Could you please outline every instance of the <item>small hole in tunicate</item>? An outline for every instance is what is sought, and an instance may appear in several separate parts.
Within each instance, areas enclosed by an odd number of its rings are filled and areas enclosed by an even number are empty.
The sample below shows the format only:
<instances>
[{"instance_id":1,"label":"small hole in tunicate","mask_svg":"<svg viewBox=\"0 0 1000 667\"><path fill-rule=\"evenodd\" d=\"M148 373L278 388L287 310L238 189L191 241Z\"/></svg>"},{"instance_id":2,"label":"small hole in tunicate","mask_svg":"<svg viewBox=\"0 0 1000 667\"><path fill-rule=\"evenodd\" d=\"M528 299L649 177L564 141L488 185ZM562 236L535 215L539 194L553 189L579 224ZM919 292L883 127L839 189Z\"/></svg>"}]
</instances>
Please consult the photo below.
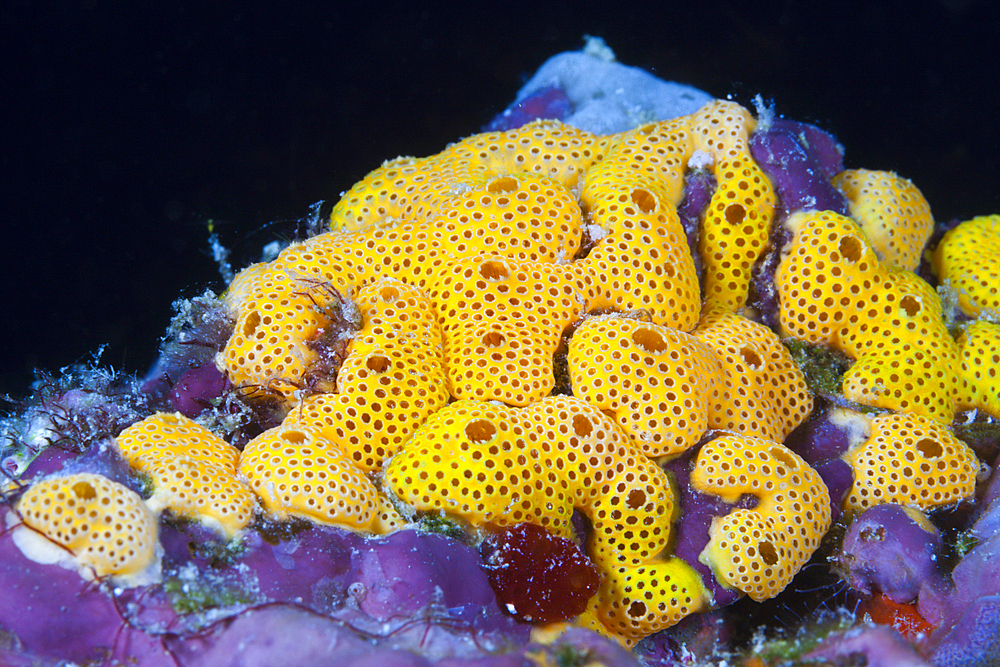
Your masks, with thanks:
<instances>
[{"instance_id":1,"label":"small hole in tunicate","mask_svg":"<svg viewBox=\"0 0 1000 667\"><path fill-rule=\"evenodd\" d=\"M626 500L626 503L630 509L637 509L643 506L646 501L646 495L644 491L640 489L634 489L629 494Z\"/></svg>"},{"instance_id":2,"label":"small hole in tunicate","mask_svg":"<svg viewBox=\"0 0 1000 667\"><path fill-rule=\"evenodd\" d=\"M500 332L494 331L490 331L483 335L482 341L485 346L490 348L494 348L504 344L506 339Z\"/></svg>"},{"instance_id":3,"label":"small hole in tunicate","mask_svg":"<svg viewBox=\"0 0 1000 667\"><path fill-rule=\"evenodd\" d=\"M466 424L465 429L466 437L471 441L479 443L487 442L495 436L497 432L496 428L489 420L483 419L476 419Z\"/></svg>"},{"instance_id":4,"label":"small hole in tunicate","mask_svg":"<svg viewBox=\"0 0 1000 667\"><path fill-rule=\"evenodd\" d=\"M633 342L648 352L653 353L661 353L667 348L666 343L662 336L657 332L653 330L644 328L637 328L631 335Z\"/></svg>"},{"instance_id":5,"label":"small hole in tunicate","mask_svg":"<svg viewBox=\"0 0 1000 667\"><path fill-rule=\"evenodd\" d=\"M243 329L243 335L248 338L251 337L259 325L261 320L259 313L255 311L251 311L244 322Z\"/></svg>"},{"instance_id":6,"label":"small hole in tunicate","mask_svg":"<svg viewBox=\"0 0 1000 667\"><path fill-rule=\"evenodd\" d=\"M758 550L763 561L768 565L772 566L776 564L779 560L777 551L772 543L768 541L764 541L758 544Z\"/></svg>"},{"instance_id":7,"label":"small hole in tunicate","mask_svg":"<svg viewBox=\"0 0 1000 667\"><path fill-rule=\"evenodd\" d=\"M633 601L629 607L628 612L629 616L634 619L644 618L648 610L644 602L638 601Z\"/></svg>"},{"instance_id":8,"label":"small hole in tunicate","mask_svg":"<svg viewBox=\"0 0 1000 667\"><path fill-rule=\"evenodd\" d=\"M642 188L636 188L631 191L630 197L633 203L645 214L649 214L655 211L657 205L657 201L655 196L647 190Z\"/></svg>"},{"instance_id":9,"label":"small hole in tunicate","mask_svg":"<svg viewBox=\"0 0 1000 667\"><path fill-rule=\"evenodd\" d=\"M503 263L498 261L485 261L480 265L479 272L482 277L491 280L501 280L506 279L509 275L509 271Z\"/></svg>"},{"instance_id":10,"label":"small hole in tunicate","mask_svg":"<svg viewBox=\"0 0 1000 667\"><path fill-rule=\"evenodd\" d=\"M286 431L280 435L285 442L294 445L301 445L307 441L307 437L303 432L291 430L292 431Z\"/></svg>"},{"instance_id":11,"label":"small hole in tunicate","mask_svg":"<svg viewBox=\"0 0 1000 667\"><path fill-rule=\"evenodd\" d=\"M763 362L761 358L756 351L749 347L743 347L740 352L744 362L754 370L758 370L762 368Z\"/></svg>"},{"instance_id":12,"label":"small hole in tunicate","mask_svg":"<svg viewBox=\"0 0 1000 667\"><path fill-rule=\"evenodd\" d=\"M852 236L845 236L840 241L838 249L842 257L850 263L854 263L860 260L864 251L864 246L858 239Z\"/></svg>"},{"instance_id":13,"label":"small hole in tunicate","mask_svg":"<svg viewBox=\"0 0 1000 667\"><path fill-rule=\"evenodd\" d=\"M724 215L727 222L734 225L741 223L746 216L746 208L741 204L737 204L733 203L726 207Z\"/></svg>"},{"instance_id":14,"label":"small hole in tunicate","mask_svg":"<svg viewBox=\"0 0 1000 667\"><path fill-rule=\"evenodd\" d=\"M511 176L502 176L491 181L487 186L487 191L494 194L509 193L517 190L519 185L517 180Z\"/></svg>"},{"instance_id":15,"label":"small hole in tunicate","mask_svg":"<svg viewBox=\"0 0 1000 667\"><path fill-rule=\"evenodd\" d=\"M943 448L939 442L929 438L923 438L914 445L921 455L926 458L936 458L941 456L943 452Z\"/></svg>"},{"instance_id":16,"label":"small hole in tunicate","mask_svg":"<svg viewBox=\"0 0 1000 667\"><path fill-rule=\"evenodd\" d=\"M382 355L370 355L366 361L366 367L371 371L375 373L384 373L390 366L390 360L386 357Z\"/></svg>"},{"instance_id":17,"label":"small hole in tunicate","mask_svg":"<svg viewBox=\"0 0 1000 667\"><path fill-rule=\"evenodd\" d=\"M770 451L771 456L788 468L793 470L797 469L798 465L797 461L785 451L777 447L773 447Z\"/></svg>"},{"instance_id":18,"label":"small hole in tunicate","mask_svg":"<svg viewBox=\"0 0 1000 667\"><path fill-rule=\"evenodd\" d=\"M87 500L95 498L97 494L92 485L85 481L80 481L73 485L72 488L73 493L79 498L83 500Z\"/></svg>"},{"instance_id":19,"label":"small hole in tunicate","mask_svg":"<svg viewBox=\"0 0 1000 667\"><path fill-rule=\"evenodd\" d=\"M911 295L907 295L901 299L900 304L901 308L903 309L907 316L912 317L918 314L921 309L921 304L920 299Z\"/></svg>"}]
</instances>

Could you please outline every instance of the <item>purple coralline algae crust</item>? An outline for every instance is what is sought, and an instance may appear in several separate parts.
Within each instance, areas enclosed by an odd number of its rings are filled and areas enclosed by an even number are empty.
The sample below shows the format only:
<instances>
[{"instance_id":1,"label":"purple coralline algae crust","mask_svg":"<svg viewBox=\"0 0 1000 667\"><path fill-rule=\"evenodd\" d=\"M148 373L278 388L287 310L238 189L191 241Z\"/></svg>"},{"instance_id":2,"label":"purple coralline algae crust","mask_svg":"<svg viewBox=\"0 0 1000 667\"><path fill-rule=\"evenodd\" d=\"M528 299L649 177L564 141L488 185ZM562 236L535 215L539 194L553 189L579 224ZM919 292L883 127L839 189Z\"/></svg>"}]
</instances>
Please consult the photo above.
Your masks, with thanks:
<instances>
[{"instance_id":1,"label":"purple coralline algae crust","mask_svg":"<svg viewBox=\"0 0 1000 667\"><path fill-rule=\"evenodd\" d=\"M772 120L771 129L781 131L793 135L813 159L825 177L831 179L844 170L844 147L833 135L812 124L780 118Z\"/></svg>"},{"instance_id":2,"label":"purple coralline algae crust","mask_svg":"<svg viewBox=\"0 0 1000 667\"><path fill-rule=\"evenodd\" d=\"M883 626L876 627L858 627L843 632L831 633L819 647L807 653L804 657L815 661L826 660L834 664L863 664L869 667L931 667L931 665L919 655L914 647L909 643L894 629ZM852 662L848 663L846 659L862 655L865 661L861 663Z\"/></svg>"},{"instance_id":3,"label":"purple coralline algae crust","mask_svg":"<svg viewBox=\"0 0 1000 667\"><path fill-rule=\"evenodd\" d=\"M786 439L784 445L798 454L809 464L813 465L825 460L838 459L847 451L850 445L850 430L846 427L838 424L831 420L827 411L813 416L793 431Z\"/></svg>"},{"instance_id":4,"label":"purple coralline algae crust","mask_svg":"<svg viewBox=\"0 0 1000 667\"><path fill-rule=\"evenodd\" d=\"M102 658L108 651L108 657L124 661L133 660L138 664L154 667L173 665L157 638L132 628L126 624L114 602L96 583L84 581L77 572L54 565L40 565L25 558L14 543L10 530L0 535L0 628L17 636L21 655L83 662Z\"/></svg>"},{"instance_id":5,"label":"purple coralline algae crust","mask_svg":"<svg viewBox=\"0 0 1000 667\"><path fill-rule=\"evenodd\" d=\"M847 581L854 589L867 593L880 592L896 603L909 603L917 599L923 586L930 584L939 578L937 561L942 545L941 535L935 530L930 532L920 525L899 505L886 504L870 508L852 522L843 540L839 561Z\"/></svg>"},{"instance_id":6,"label":"purple coralline algae crust","mask_svg":"<svg viewBox=\"0 0 1000 667\"><path fill-rule=\"evenodd\" d=\"M1000 662L1000 595L978 597L964 611L953 626L941 638L935 637L935 647L930 656L935 667L996 667Z\"/></svg>"},{"instance_id":7,"label":"purple coralline algae crust","mask_svg":"<svg viewBox=\"0 0 1000 667\"><path fill-rule=\"evenodd\" d=\"M677 211L679 219L685 231L688 246L695 264L696 271L701 282L703 271L703 264L698 247L702 215L709 204L717 186L717 181L713 173L699 169L688 173L685 178L684 198L678 207Z\"/></svg>"},{"instance_id":8,"label":"purple coralline algae crust","mask_svg":"<svg viewBox=\"0 0 1000 667\"><path fill-rule=\"evenodd\" d=\"M783 212L788 214L803 210L829 210L848 215L847 199L831 183L815 151L803 145L795 134L787 126L771 127L753 134L750 141L751 154L768 177L779 194Z\"/></svg>"},{"instance_id":9,"label":"purple coralline algae crust","mask_svg":"<svg viewBox=\"0 0 1000 667\"><path fill-rule=\"evenodd\" d=\"M673 555L683 560L693 567L701 576L704 584L713 597L715 607L721 607L730 604L743 596L742 591L724 588L716 579L710 568L699 561L699 556L709 541L711 524L716 517L725 516L738 507L747 505L745 503L729 504L719 497L703 494L691 486L690 479L692 455L686 454L666 464L663 468L674 475L677 483L678 496L677 501L681 511L682 520L675 525L675 543Z\"/></svg>"},{"instance_id":10,"label":"purple coralline algae crust","mask_svg":"<svg viewBox=\"0 0 1000 667\"><path fill-rule=\"evenodd\" d=\"M181 667L223 667L239 665L243 667L267 666L283 664L306 667L335 664L350 664L348 660L366 655L374 650L373 644L358 636L340 622L292 605L276 604L249 610L235 617L216 623L210 630L195 637L169 637L164 641Z\"/></svg>"},{"instance_id":11,"label":"purple coralline algae crust","mask_svg":"<svg viewBox=\"0 0 1000 667\"><path fill-rule=\"evenodd\" d=\"M187 370L175 383L171 391L171 404L174 409L189 418L194 419L210 406L212 400L221 396L227 385L226 377L211 363Z\"/></svg>"},{"instance_id":12,"label":"purple coralline algae crust","mask_svg":"<svg viewBox=\"0 0 1000 667\"><path fill-rule=\"evenodd\" d=\"M830 494L832 518L835 522L840 518L842 502L853 484L853 468L840 457L848 450L850 443L850 431L845 427L833 422L829 417L829 413L825 412L813 416L793 431L783 443L790 449L800 455L808 464L814 468L824 481Z\"/></svg>"},{"instance_id":13,"label":"purple coralline algae crust","mask_svg":"<svg viewBox=\"0 0 1000 667\"><path fill-rule=\"evenodd\" d=\"M1000 515L1000 502L994 502L975 524L970 532L981 541L957 564L952 573L953 588L942 587L933 595L922 596L919 602L919 612L936 627L930 638L930 651L938 665L970 665L976 667L998 664L982 660L995 659L1000 648L1000 534L996 529Z\"/></svg>"}]
</instances>

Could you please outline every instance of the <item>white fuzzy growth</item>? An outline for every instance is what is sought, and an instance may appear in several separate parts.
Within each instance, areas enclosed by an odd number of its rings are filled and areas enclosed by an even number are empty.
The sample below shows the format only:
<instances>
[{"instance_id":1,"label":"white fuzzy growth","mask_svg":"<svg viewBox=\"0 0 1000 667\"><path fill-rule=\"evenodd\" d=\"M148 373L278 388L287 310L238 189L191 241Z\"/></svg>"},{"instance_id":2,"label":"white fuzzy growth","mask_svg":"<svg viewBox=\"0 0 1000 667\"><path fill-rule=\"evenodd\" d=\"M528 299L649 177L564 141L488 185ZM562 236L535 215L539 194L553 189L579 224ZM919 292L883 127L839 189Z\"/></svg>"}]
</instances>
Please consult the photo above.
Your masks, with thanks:
<instances>
[{"instance_id":1,"label":"white fuzzy growth","mask_svg":"<svg viewBox=\"0 0 1000 667\"><path fill-rule=\"evenodd\" d=\"M708 152L699 149L694 151L687 161L687 169L710 169L714 164L714 157Z\"/></svg>"},{"instance_id":2,"label":"white fuzzy growth","mask_svg":"<svg viewBox=\"0 0 1000 667\"><path fill-rule=\"evenodd\" d=\"M209 242L213 257L226 284L231 283L235 275L231 266L228 260L230 254L230 250L221 244L217 234L212 233L209 238Z\"/></svg>"},{"instance_id":3,"label":"white fuzzy growth","mask_svg":"<svg viewBox=\"0 0 1000 667\"><path fill-rule=\"evenodd\" d=\"M870 439L872 431L872 418L866 414L843 408L835 408L828 413L829 422L847 432L848 448L852 449Z\"/></svg>"},{"instance_id":4,"label":"white fuzzy growth","mask_svg":"<svg viewBox=\"0 0 1000 667\"><path fill-rule=\"evenodd\" d=\"M608 232L600 225L591 223L584 226L586 231L594 242L599 241L607 236Z\"/></svg>"},{"instance_id":5,"label":"white fuzzy growth","mask_svg":"<svg viewBox=\"0 0 1000 667\"><path fill-rule=\"evenodd\" d=\"M775 117L774 106L766 104L762 96L758 93L754 98L754 105L758 114L756 131L764 132L770 130Z\"/></svg>"}]
</instances>

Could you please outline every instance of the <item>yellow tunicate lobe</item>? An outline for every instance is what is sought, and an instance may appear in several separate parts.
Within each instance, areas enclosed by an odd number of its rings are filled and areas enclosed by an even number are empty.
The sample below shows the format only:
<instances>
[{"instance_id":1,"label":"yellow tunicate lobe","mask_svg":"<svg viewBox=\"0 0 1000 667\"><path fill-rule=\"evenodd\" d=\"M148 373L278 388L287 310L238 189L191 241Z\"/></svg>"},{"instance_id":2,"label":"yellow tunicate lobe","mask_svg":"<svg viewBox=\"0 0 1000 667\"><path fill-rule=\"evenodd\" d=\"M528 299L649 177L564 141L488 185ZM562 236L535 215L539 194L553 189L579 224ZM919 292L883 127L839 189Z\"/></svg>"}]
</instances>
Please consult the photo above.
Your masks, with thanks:
<instances>
[{"instance_id":1,"label":"yellow tunicate lobe","mask_svg":"<svg viewBox=\"0 0 1000 667\"><path fill-rule=\"evenodd\" d=\"M830 500L826 486L818 474L796 454L778 443L761 438L735 435L725 435L710 442L701 449L691 479L692 486L703 493L717 495L730 502L736 502L742 494L752 494L759 500L753 509L736 509L725 516L714 519L710 531L710 540L700 559L710 566L722 584L745 592L756 601L767 600L783 590L816 549L831 524Z\"/></svg>"},{"instance_id":2,"label":"yellow tunicate lobe","mask_svg":"<svg viewBox=\"0 0 1000 667\"><path fill-rule=\"evenodd\" d=\"M573 537L571 518L575 507L587 516L593 528L587 550L603 575L592 613L612 632L628 643L675 623L685 616L704 607L707 598L699 576L684 561L660 555L669 542L676 507L667 475L630 443L628 437L595 406L574 397L547 397L525 408L510 408L477 401L459 401L436 413L386 467L386 481L394 495L419 510L459 515L476 526L531 522L564 537Z\"/></svg>"},{"instance_id":3,"label":"yellow tunicate lobe","mask_svg":"<svg viewBox=\"0 0 1000 667\"><path fill-rule=\"evenodd\" d=\"M239 450L198 424L178 413L156 413L124 430L117 438L117 444L132 467L149 475L155 489L148 505L155 511L168 510L181 517L204 523L231 538L248 525L252 518L255 505L253 494L237 476L237 464L240 454Z\"/></svg>"},{"instance_id":4,"label":"yellow tunicate lobe","mask_svg":"<svg viewBox=\"0 0 1000 667\"><path fill-rule=\"evenodd\" d=\"M788 335L810 343L831 345L857 361L844 376L841 387L845 397L863 405L919 414L947 424L954 416L957 385L958 348L944 321L940 300L932 288L913 273L883 265L863 230L853 220L830 211L793 214L789 224L796 231L774 276L781 303L781 326Z\"/></svg>"},{"instance_id":5,"label":"yellow tunicate lobe","mask_svg":"<svg viewBox=\"0 0 1000 667\"><path fill-rule=\"evenodd\" d=\"M51 478L33 484L19 499L16 508L25 525L70 553L85 570L85 576L101 578L107 576L123 577L136 576L157 563L157 525L154 517L139 495L123 485L97 474L79 473L73 475Z\"/></svg>"}]
</instances>

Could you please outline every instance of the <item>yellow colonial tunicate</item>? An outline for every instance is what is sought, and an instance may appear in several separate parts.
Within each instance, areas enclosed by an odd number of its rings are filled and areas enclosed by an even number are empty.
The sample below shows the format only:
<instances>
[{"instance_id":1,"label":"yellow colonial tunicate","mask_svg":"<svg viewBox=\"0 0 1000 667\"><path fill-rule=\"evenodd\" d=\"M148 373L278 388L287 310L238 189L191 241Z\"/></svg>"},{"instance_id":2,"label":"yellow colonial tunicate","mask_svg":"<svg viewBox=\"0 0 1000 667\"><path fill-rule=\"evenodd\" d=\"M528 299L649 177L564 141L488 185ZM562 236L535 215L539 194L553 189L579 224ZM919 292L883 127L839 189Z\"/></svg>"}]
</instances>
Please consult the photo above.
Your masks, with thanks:
<instances>
[{"instance_id":1,"label":"yellow colonial tunicate","mask_svg":"<svg viewBox=\"0 0 1000 667\"><path fill-rule=\"evenodd\" d=\"M830 498L822 477L796 454L779 443L761 438L727 434L710 441L700 449L691 479L692 486L702 493L715 495L733 504L744 494L751 494L758 499L754 509L736 509L725 516L713 518L709 542L700 557L723 585L741 590L757 601L769 600L783 590L816 550L831 524Z\"/></svg>"},{"instance_id":2,"label":"yellow colonial tunicate","mask_svg":"<svg viewBox=\"0 0 1000 667\"><path fill-rule=\"evenodd\" d=\"M958 408L964 410L981 410L995 418L1000 418L1000 323L977 321L970 324L963 332L958 341L961 359L961 369L959 377Z\"/></svg>"},{"instance_id":3,"label":"yellow colonial tunicate","mask_svg":"<svg viewBox=\"0 0 1000 667\"><path fill-rule=\"evenodd\" d=\"M710 395L709 428L726 430L782 442L788 434L804 421L812 411L813 401L803 374L778 336L766 327L717 306L707 313L694 335L714 356L718 369L718 379Z\"/></svg>"},{"instance_id":4,"label":"yellow colonial tunicate","mask_svg":"<svg viewBox=\"0 0 1000 667\"><path fill-rule=\"evenodd\" d=\"M929 205L918 188L910 181L891 172L856 169L848 169L833 177L832 182L847 198L851 217L859 223L879 258L886 266L914 271L919 267L923 249L933 232L934 222Z\"/></svg>"},{"instance_id":5,"label":"yellow colonial tunicate","mask_svg":"<svg viewBox=\"0 0 1000 667\"><path fill-rule=\"evenodd\" d=\"M753 265L766 248L774 209L774 196L770 182L751 156L749 150L749 135L756 127L756 122L747 110L732 101L714 100L690 117L695 148L710 155L717 186L705 214L698 249L706 268L703 299L710 304L719 303L734 312L746 304Z\"/></svg>"},{"instance_id":6,"label":"yellow colonial tunicate","mask_svg":"<svg viewBox=\"0 0 1000 667\"><path fill-rule=\"evenodd\" d=\"M298 426L278 426L263 433L244 447L240 462L240 470L267 511L277 518L301 517L318 523L382 534L394 529L404 522L378 487L351 461L347 453L315 432Z\"/></svg>"},{"instance_id":7,"label":"yellow colonial tunicate","mask_svg":"<svg viewBox=\"0 0 1000 667\"><path fill-rule=\"evenodd\" d=\"M661 554L668 544L676 507L667 475L629 443L628 437L597 407L574 397L546 397L523 409L470 400L455 402L432 416L389 463L384 477L393 494L418 510L451 513L477 526L530 522L572 539L571 518L575 507L588 516L593 528L588 547L589 555L602 573L602 584L591 609L605 629L628 643L675 623L706 605L706 594L697 573L684 562Z\"/></svg>"},{"instance_id":8,"label":"yellow colonial tunicate","mask_svg":"<svg viewBox=\"0 0 1000 667\"><path fill-rule=\"evenodd\" d=\"M638 182L649 179L657 183L672 206L677 207L683 198L684 176L688 160L694 149L694 143L687 116L645 125L624 133L608 152L607 156L599 163L601 172L621 171L635 177Z\"/></svg>"},{"instance_id":9,"label":"yellow colonial tunicate","mask_svg":"<svg viewBox=\"0 0 1000 667\"><path fill-rule=\"evenodd\" d=\"M933 254L933 267L939 281L957 293L959 306L964 314L971 317L987 315L996 321L1000 316L1000 214L979 217L963 222L946 233Z\"/></svg>"},{"instance_id":10,"label":"yellow colonial tunicate","mask_svg":"<svg viewBox=\"0 0 1000 667\"><path fill-rule=\"evenodd\" d=\"M392 226L402 220L420 222L426 219L427 212L454 194L454 180L451 159L419 159L412 157L400 157L386 162L357 183L339 199L331 214L330 228L332 232L356 232L367 228Z\"/></svg>"},{"instance_id":11,"label":"yellow colonial tunicate","mask_svg":"<svg viewBox=\"0 0 1000 667\"><path fill-rule=\"evenodd\" d=\"M947 423L953 418L956 397L958 349L946 326L939 298L931 287L913 273L883 266L861 228L849 218L827 211L794 214L787 222L794 234L776 271L775 284L779 295L781 325L787 334L806 342L831 345L857 361L843 377L842 390L846 398L864 405L920 414Z\"/></svg>"},{"instance_id":12,"label":"yellow colonial tunicate","mask_svg":"<svg viewBox=\"0 0 1000 667\"><path fill-rule=\"evenodd\" d=\"M117 438L118 445L131 466L147 474L152 481L154 492L148 502L154 512L169 510L177 516L201 522L231 538L250 523L255 506L254 496L236 474L239 450L198 424L178 413L156 413L124 430Z\"/></svg>"},{"instance_id":13,"label":"yellow colonial tunicate","mask_svg":"<svg viewBox=\"0 0 1000 667\"><path fill-rule=\"evenodd\" d=\"M435 283L453 262L483 254L491 254L516 260L549 263L571 259L580 247L582 221L579 205L566 187L557 181L535 174L514 173L488 178L482 174L470 174L421 223L405 219L388 228L369 228L360 233L319 235L286 250L277 260L295 272L310 275L350 294L366 282L386 277L391 277L426 290Z\"/></svg>"},{"instance_id":14,"label":"yellow colonial tunicate","mask_svg":"<svg viewBox=\"0 0 1000 667\"><path fill-rule=\"evenodd\" d=\"M240 454L239 450L223 440L207 429L179 413L167 413L159 412L133 424L119 434L116 441L127 461L134 467L141 467L142 461L163 458L173 458L181 455L232 470L236 468Z\"/></svg>"},{"instance_id":15,"label":"yellow colonial tunicate","mask_svg":"<svg viewBox=\"0 0 1000 667\"><path fill-rule=\"evenodd\" d=\"M312 395L288 413L283 425L307 427L341 449L360 470L371 473L381 470L384 460L391 456L428 417L448 402L442 340L435 313L428 299L415 287L390 278L364 286L358 294L357 304L364 323L351 344L349 353L338 372L337 392Z\"/></svg>"},{"instance_id":16,"label":"yellow colonial tunicate","mask_svg":"<svg viewBox=\"0 0 1000 667\"><path fill-rule=\"evenodd\" d=\"M485 256L454 263L428 294L437 307L444 341L444 353L451 395L457 399L498 400L511 405L525 406L549 394L555 383L552 359L564 330L587 310L595 295L588 272L578 264L555 264L520 262Z\"/></svg>"},{"instance_id":17,"label":"yellow colonial tunicate","mask_svg":"<svg viewBox=\"0 0 1000 667\"><path fill-rule=\"evenodd\" d=\"M587 256L576 263L591 268L595 285L600 288L592 307L625 311L646 310L654 322L687 331L696 325L700 310L700 296L697 275L684 232L674 206L660 180L603 162L587 172L581 198L584 213L592 223L591 231L599 237Z\"/></svg>"},{"instance_id":18,"label":"yellow colonial tunicate","mask_svg":"<svg viewBox=\"0 0 1000 667\"><path fill-rule=\"evenodd\" d=\"M715 392L720 369L711 352L691 335L651 323L618 317L591 317L576 329L571 340L568 357L569 372L574 395L612 415L621 428L630 436L634 445L648 457L658 457L681 453L696 444L708 427L710 399Z\"/></svg>"},{"instance_id":19,"label":"yellow colonial tunicate","mask_svg":"<svg viewBox=\"0 0 1000 667\"><path fill-rule=\"evenodd\" d=\"M603 159L603 143L592 133L552 120L536 120L518 128L503 132L477 134L451 145L440 154L440 159L449 161L458 179L467 176L480 176L493 177L522 172L537 174L557 181L567 188L573 188L582 174L590 165Z\"/></svg>"},{"instance_id":20,"label":"yellow colonial tunicate","mask_svg":"<svg viewBox=\"0 0 1000 667\"><path fill-rule=\"evenodd\" d=\"M81 473L60 477L49 478L34 484L22 495L15 508L26 526L72 555L81 568L81 574L87 578L112 576L124 578L137 577L158 565L157 542L158 533L156 519L138 494L123 485L97 474ZM30 542L16 539L21 546ZM27 557L32 558L38 555L29 552Z\"/></svg>"},{"instance_id":21,"label":"yellow colonial tunicate","mask_svg":"<svg viewBox=\"0 0 1000 667\"><path fill-rule=\"evenodd\" d=\"M259 394L276 397L288 407L295 403L298 391L310 384L307 378L310 368L318 359L315 343L334 324L332 310L340 307L340 300L328 284L309 276L301 276L273 267L267 270L255 269L253 280L242 281L231 302L237 312L236 326L218 362L233 384L242 388L247 395ZM321 391L334 389L327 377L317 377L312 389Z\"/></svg>"},{"instance_id":22,"label":"yellow colonial tunicate","mask_svg":"<svg viewBox=\"0 0 1000 667\"><path fill-rule=\"evenodd\" d=\"M559 183L566 189L574 187L580 175L592 164L603 159L607 143L592 134L556 121L537 121L509 131L474 135L453 145L431 158L402 157L385 163L351 188L334 207L331 216L331 231L353 232L374 227L392 227L401 222L420 223L430 220L442 203L462 194L472 183L490 182L497 178L512 175L540 176Z\"/></svg>"},{"instance_id":23,"label":"yellow colonial tunicate","mask_svg":"<svg viewBox=\"0 0 1000 667\"><path fill-rule=\"evenodd\" d=\"M843 503L843 510L850 512L861 512L878 504L900 504L925 509L952 503L971 497L975 490L979 461L970 448L951 433L950 429L924 417L912 414L891 414L877 417L873 420L871 437L848 451L843 457L854 470L854 483Z\"/></svg>"}]
</instances>

